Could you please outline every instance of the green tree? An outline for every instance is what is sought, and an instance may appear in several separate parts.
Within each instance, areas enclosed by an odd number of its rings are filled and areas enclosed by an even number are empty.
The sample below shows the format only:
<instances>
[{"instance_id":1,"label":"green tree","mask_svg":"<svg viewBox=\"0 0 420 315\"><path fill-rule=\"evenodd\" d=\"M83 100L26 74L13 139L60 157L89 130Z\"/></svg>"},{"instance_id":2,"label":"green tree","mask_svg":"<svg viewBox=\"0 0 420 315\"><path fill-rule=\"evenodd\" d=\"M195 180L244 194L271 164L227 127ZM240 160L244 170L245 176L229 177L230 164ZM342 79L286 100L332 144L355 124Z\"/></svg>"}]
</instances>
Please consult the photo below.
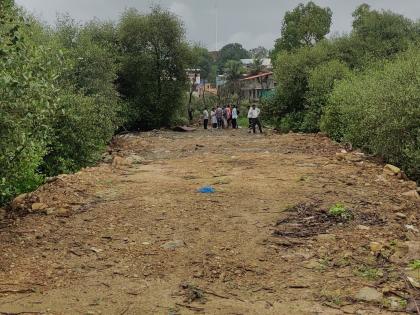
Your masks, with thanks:
<instances>
[{"instance_id":1,"label":"green tree","mask_svg":"<svg viewBox=\"0 0 420 315\"><path fill-rule=\"evenodd\" d=\"M1 1L0 6L0 142L0 204L4 203L15 195L33 189L41 182L43 178L38 169L44 156L51 132L48 122L53 114L57 101L57 79L59 72L51 60L60 59L59 53L44 46L31 42L32 30L32 20L24 18L14 6L12 1Z\"/></svg>"},{"instance_id":2,"label":"green tree","mask_svg":"<svg viewBox=\"0 0 420 315\"><path fill-rule=\"evenodd\" d=\"M234 82L239 80L244 72L244 69L241 62L236 60L230 60L225 64L224 71L225 73L228 81L230 82Z\"/></svg>"},{"instance_id":3,"label":"green tree","mask_svg":"<svg viewBox=\"0 0 420 315\"><path fill-rule=\"evenodd\" d=\"M415 23L401 15L388 11L381 11L371 10L368 4L363 4L356 9L353 14L354 19L353 24L353 32L354 38L362 47L365 53L374 58L383 58L390 57L399 52L406 50L418 35L416 31Z\"/></svg>"},{"instance_id":4,"label":"green tree","mask_svg":"<svg viewBox=\"0 0 420 315\"><path fill-rule=\"evenodd\" d=\"M65 61L61 67L59 83L62 90L58 99L55 112L49 123L52 129L51 137L41 170L49 176L76 171L81 168L94 164L98 159L121 122L120 117L120 102L115 83L117 76L117 48L115 40L115 30L111 24L94 21L83 26L77 25L69 18L60 20L51 40L53 45L62 50Z\"/></svg>"},{"instance_id":5,"label":"green tree","mask_svg":"<svg viewBox=\"0 0 420 315\"><path fill-rule=\"evenodd\" d=\"M254 48L249 51L252 58L254 59L258 58L262 59L263 58L267 58L269 55L269 51L265 47L261 46Z\"/></svg>"},{"instance_id":6,"label":"green tree","mask_svg":"<svg viewBox=\"0 0 420 315\"><path fill-rule=\"evenodd\" d=\"M218 67L220 73L222 72L227 62L231 60L238 61L240 61L240 59L245 59L250 58L250 52L245 49L244 49L242 45L238 43L230 43L232 44L228 44L221 48L217 61Z\"/></svg>"},{"instance_id":7,"label":"green tree","mask_svg":"<svg viewBox=\"0 0 420 315\"><path fill-rule=\"evenodd\" d=\"M308 90L305 97L306 97L304 115L302 125L300 129L305 132L318 132L320 129L320 121L323 110L335 85L343 79L350 76L350 69L343 63L337 60L331 60L316 67L310 71L308 82Z\"/></svg>"},{"instance_id":8,"label":"green tree","mask_svg":"<svg viewBox=\"0 0 420 315\"><path fill-rule=\"evenodd\" d=\"M186 69L189 58L189 49L185 39L185 30L177 17L168 11L155 6L150 14L144 15L133 9L126 11L123 16L118 28L119 39L122 52L119 79L119 89L124 98L129 102L127 115L130 120L127 127L133 129L146 129L157 128L170 125L171 120L178 108L182 106L184 93L187 86Z\"/></svg>"},{"instance_id":9,"label":"green tree","mask_svg":"<svg viewBox=\"0 0 420 315\"><path fill-rule=\"evenodd\" d=\"M229 60L226 64L224 68L225 76L226 74L227 83L224 89L225 89L224 94L229 93L227 94L234 95L240 95L240 90L241 88L240 83L240 79L241 79L244 72L244 70L243 66L241 62L236 60ZM240 99L239 96L236 100L238 105L240 104Z\"/></svg>"},{"instance_id":10,"label":"green tree","mask_svg":"<svg viewBox=\"0 0 420 315\"><path fill-rule=\"evenodd\" d=\"M251 74L255 75L256 74L260 73L263 69L263 59L257 56L257 57L254 58L251 67Z\"/></svg>"},{"instance_id":11,"label":"green tree","mask_svg":"<svg viewBox=\"0 0 420 315\"><path fill-rule=\"evenodd\" d=\"M330 96L320 127L336 140L345 140L356 146L384 157L388 162L402 166L405 171L415 179L420 180L420 105L420 54L420 48L412 48L405 52L400 54L393 60L378 61L364 72L356 72L348 78L338 83Z\"/></svg>"},{"instance_id":12,"label":"green tree","mask_svg":"<svg viewBox=\"0 0 420 315\"><path fill-rule=\"evenodd\" d=\"M192 48L191 55L191 59L192 59L189 65L190 68L196 69L200 69L200 73L201 79L206 80L208 80L213 62L212 58L209 53L209 52L206 48L196 45L195 44Z\"/></svg>"},{"instance_id":13,"label":"green tree","mask_svg":"<svg viewBox=\"0 0 420 315\"><path fill-rule=\"evenodd\" d=\"M325 8L317 6L314 2L310 1L306 5L300 4L293 10L286 13L283 20L281 32L281 37L276 42L273 54L274 55L283 50L290 51L305 46L312 46L324 38L329 33L332 19L332 12L329 7Z\"/></svg>"}]
</instances>

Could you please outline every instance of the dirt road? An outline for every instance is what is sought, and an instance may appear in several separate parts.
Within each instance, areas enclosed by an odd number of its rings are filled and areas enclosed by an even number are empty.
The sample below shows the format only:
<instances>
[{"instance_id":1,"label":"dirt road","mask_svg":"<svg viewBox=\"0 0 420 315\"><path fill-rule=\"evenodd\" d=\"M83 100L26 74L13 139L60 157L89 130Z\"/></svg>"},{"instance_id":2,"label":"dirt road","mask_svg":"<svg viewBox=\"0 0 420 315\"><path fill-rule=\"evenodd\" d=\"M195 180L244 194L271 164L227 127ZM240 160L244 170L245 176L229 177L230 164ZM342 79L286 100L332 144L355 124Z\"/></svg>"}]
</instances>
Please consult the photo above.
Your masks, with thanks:
<instances>
[{"instance_id":1,"label":"dirt road","mask_svg":"<svg viewBox=\"0 0 420 315\"><path fill-rule=\"evenodd\" d=\"M415 188L415 184L384 173L382 165L356 152L335 154L342 149L327 138L317 135L251 135L239 131L182 133L156 132L119 137L113 145L114 165L104 162L97 167L86 169L74 175L60 176L30 195L14 202L13 207L21 212L30 211L28 216L4 223L0 229L0 314L318 314L384 314L414 310L413 298L420 294L407 279L415 280L416 274L407 268L409 261L420 258L420 206L418 201L402 194ZM344 219L330 216L327 210L339 202L348 208L349 218ZM197 189L209 184L217 191L212 194L197 193ZM104 160L111 162L111 155Z\"/></svg>"}]
</instances>

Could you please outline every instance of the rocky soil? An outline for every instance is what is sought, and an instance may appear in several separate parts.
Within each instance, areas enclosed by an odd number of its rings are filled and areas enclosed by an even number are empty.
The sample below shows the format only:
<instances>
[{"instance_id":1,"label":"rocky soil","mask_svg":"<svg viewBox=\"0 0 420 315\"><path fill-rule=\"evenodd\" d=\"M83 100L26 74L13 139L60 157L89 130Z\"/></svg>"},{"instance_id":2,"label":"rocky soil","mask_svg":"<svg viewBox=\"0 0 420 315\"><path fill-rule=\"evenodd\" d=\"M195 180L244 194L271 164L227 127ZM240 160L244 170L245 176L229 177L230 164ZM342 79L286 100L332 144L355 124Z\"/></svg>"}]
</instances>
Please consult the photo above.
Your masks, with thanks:
<instances>
[{"instance_id":1,"label":"rocky soil","mask_svg":"<svg viewBox=\"0 0 420 315\"><path fill-rule=\"evenodd\" d=\"M330 314L391 314L420 313L420 202L415 183L409 180L397 169L356 151L348 151L321 135L278 134L251 135L242 130L221 132L199 131L190 133L156 132L116 137L99 166L85 169L76 174L53 177L36 192L18 197L6 210L0 211L5 217L0 224L0 314ZM197 191L204 186L214 187L215 193L204 194Z\"/></svg>"}]
</instances>

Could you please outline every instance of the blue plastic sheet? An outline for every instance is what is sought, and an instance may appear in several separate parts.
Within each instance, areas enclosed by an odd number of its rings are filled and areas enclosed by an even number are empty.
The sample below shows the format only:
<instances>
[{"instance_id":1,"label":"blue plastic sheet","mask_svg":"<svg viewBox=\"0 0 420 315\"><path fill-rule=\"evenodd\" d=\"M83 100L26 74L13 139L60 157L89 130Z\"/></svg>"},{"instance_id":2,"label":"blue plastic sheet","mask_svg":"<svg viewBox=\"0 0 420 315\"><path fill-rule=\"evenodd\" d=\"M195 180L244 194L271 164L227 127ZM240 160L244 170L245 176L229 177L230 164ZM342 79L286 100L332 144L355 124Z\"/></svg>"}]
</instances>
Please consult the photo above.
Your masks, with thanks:
<instances>
[{"instance_id":1,"label":"blue plastic sheet","mask_svg":"<svg viewBox=\"0 0 420 315\"><path fill-rule=\"evenodd\" d=\"M217 192L216 191L212 186L203 186L205 187L200 187L202 188L198 189L198 192L206 194L213 193Z\"/></svg>"}]
</instances>

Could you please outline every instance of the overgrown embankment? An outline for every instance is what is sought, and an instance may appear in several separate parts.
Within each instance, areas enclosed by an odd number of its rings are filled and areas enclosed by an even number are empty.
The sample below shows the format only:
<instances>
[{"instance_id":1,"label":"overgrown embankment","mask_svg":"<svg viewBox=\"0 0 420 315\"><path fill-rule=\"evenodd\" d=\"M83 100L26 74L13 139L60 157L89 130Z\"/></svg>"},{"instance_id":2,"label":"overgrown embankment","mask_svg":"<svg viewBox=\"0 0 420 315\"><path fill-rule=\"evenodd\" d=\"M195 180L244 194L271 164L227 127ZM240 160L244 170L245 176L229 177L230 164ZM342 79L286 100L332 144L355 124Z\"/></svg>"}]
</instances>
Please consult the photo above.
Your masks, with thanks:
<instances>
[{"instance_id":1,"label":"overgrown embankment","mask_svg":"<svg viewBox=\"0 0 420 315\"><path fill-rule=\"evenodd\" d=\"M374 10L364 3L353 12L353 28L350 34L326 39L331 23L331 11L327 8L321 8L311 2L306 5L300 5L286 14L283 24L282 37L277 41L276 48L272 54L278 83L275 94L264 101L263 113L283 132L293 131L312 132L325 131L334 139L361 148L403 168L406 173L414 179L420 180L420 74L419 23L389 11ZM310 23L305 19L312 17Z\"/></svg>"}]
</instances>

